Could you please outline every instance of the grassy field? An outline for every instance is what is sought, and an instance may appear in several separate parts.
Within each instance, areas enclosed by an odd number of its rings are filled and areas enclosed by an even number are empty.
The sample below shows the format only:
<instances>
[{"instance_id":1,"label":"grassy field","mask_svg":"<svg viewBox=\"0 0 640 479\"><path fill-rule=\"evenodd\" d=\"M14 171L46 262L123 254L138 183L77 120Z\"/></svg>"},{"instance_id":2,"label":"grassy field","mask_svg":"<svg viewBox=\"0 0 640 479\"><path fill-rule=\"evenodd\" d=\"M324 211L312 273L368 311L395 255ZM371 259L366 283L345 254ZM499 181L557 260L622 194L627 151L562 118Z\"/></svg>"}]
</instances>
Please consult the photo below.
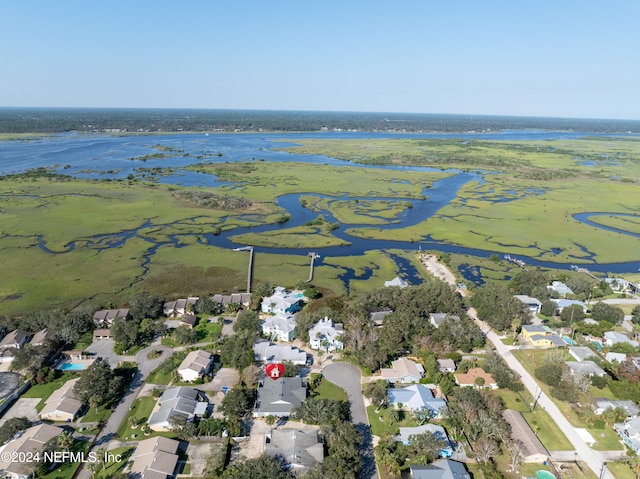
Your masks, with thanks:
<instances>
[{"instance_id":1,"label":"grassy field","mask_svg":"<svg viewBox=\"0 0 640 479\"><path fill-rule=\"evenodd\" d=\"M398 433L400 427L414 427L418 425L408 412L400 410L400 420L396 422L389 421L384 415L385 411L383 408L379 413L375 413L375 406L367 406L367 414L370 424L372 434L380 437L394 435Z\"/></svg>"},{"instance_id":2,"label":"grassy field","mask_svg":"<svg viewBox=\"0 0 640 479\"><path fill-rule=\"evenodd\" d=\"M123 306L136 291L149 290L171 297L192 294L244 291L248 257L204 244L206 235L254 224L276 223L285 212L275 202L279 195L301 192L305 206L319 213L330 211L341 223L353 225L348 232L356 237L421 242L426 236L451 244L566 263L635 261L636 237L586 225L572 218L575 213L602 212L609 214L591 218L599 224L638 234L640 221L635 214L640 208L640 196L636 194L640 176L640 141L633 139L596 138L570 141L518 142L439 140L310 140L292 150L320 154L372 164L395 165L403 164L480 171L484 180L466 184L451 203L417 225L388 231L376 226L394 223L409 205L404 199L422 199L423 188L453 173L444 170L427 172L299 163L272 163L261 161L192 166L196 170L217 175L219 179L233 183L207 191L251 200L252 204L236 211L201 207L193 201L172 194L183 188L135 181L90 181L28 176L0 180L0 250L6 270L20 273L0 277L0 314L15 315L44 307L100 306L112 302ZM295 246L311 250L342 243L327 223L288 228L284 227L258 234L238 230L237 242L265 246ZM316 270L315 285L338 296L347 290L338 277L354 264L358 274L347 286L351 291L370 287L378 281L361 281L365 263L372 264L374 278L389 280L397 274L396 267L380 256L382 264L373 264L365 257L327 258ZM256 254L254 282L271 282L291 287L308 276L308 257ZM486 277L511 275L510 267L483 260L473 264ZM461 265L464 260L455 258L451 266ZM40 246L58 254L47 253Z\"/></svg>"},{"instance_id":3,"label":"grassy field","mask_svg":"<svg viewBox=\"0 0 640 479\"><path fill-rule=\"evenodd\" d=\"M317 394L316 399L329 399L336 400L347 401L348 399L346 392L340 387L329 381L323 378L320 384L315 391Z\"/></svg>"}]
</instances>

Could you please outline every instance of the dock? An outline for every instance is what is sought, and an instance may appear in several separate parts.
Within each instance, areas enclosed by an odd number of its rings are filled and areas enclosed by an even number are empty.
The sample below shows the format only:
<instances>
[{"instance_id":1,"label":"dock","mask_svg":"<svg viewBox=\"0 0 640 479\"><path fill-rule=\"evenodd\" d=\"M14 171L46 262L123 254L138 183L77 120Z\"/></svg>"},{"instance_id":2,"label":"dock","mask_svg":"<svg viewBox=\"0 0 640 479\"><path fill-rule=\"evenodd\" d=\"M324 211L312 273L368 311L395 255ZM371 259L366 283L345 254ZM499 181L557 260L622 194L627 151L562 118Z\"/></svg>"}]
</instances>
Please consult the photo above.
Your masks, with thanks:
<instances>
[{"instance_id":1,"label":"dock","mask_svg":"<svg viewBox=\"0 0 640 479\"><path fill-rule=\"evenodd\" d=\"M308 280L305 282L309 283L313 280L314 268L314 264L316 259L320 258L320 255L314 252L309 252L307 255L311 257L310 264L310 271Z\"/></svg>"}]
</instances>

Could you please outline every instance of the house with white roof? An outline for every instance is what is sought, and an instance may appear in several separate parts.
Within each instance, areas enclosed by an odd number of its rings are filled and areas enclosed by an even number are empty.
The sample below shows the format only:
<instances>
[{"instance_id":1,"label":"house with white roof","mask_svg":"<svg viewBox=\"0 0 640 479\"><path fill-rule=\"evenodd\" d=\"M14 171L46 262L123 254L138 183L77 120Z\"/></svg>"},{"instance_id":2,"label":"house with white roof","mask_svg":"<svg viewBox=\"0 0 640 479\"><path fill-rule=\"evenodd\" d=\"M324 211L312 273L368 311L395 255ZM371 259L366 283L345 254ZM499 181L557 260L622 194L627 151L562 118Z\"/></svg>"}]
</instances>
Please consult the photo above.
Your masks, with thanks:
<instances>
[{"instance_id":1,"label":"house with white roof","mask_svg":"<svg viewBox=\"0 0 640 479\"><path fill-rule=\"evenodd\" d=\"M141 440L129 459L133 461L129 473L130 477L150 479L173 479L176 475L178 468L180 442L176 440L160 436L147 439Z\"/></svg>"},{"instance_id":2,"label":"house with white roof","mask_svg":"<svg viewBox=\"0 0 640 479\"><path fill-rule=\"evenodd\" d=\"M206 413L209 403L206 395L195 389L181 386L167 389L163 392L149 418L148 423L149 428L155 431L166 431L171 430L170 418L177 415L182 416L188 421L193 421L197 417L201 417Z\"/></svg>"},{"instance_id":3,"label":"house with white roof","mask_svg":"<svg viewBox=\"0 0 640 479\"><path fill-rule=\"evenodd\" d=\"M547 286L548 289L554 292L560 296L565 297L568 295L573 295L574 293L572 289L568 287L565 283L558 281L553 281L551 284Z\"/></svg>"},{"instance_id":4,"label":"house with white roof","mask_svg":"<svg viewBox=\"0 0 640 479\"><path fill-rule=\"evenodd\" d=\"M418 383L424 375L424 367L420 364L406 358L400 358L393 361L391 368L382 368L381 370L382 378L391 383Z\"/></svg>"},{"instance_id":5,"label":"house with white roof","mask_svg":"<svg viewBox=\"0 0 640 479\"><path fill-rule=\"evenodd\" d=\"M608 362L614 362L622 363L626 361L627 359L627 355L623 353L609 352L605 354L605 360Z\"/></svg>"},{"instance_id":6,"label":"house with white roof","mask_svg":"<svg viewBox=\"0 0 640 479\"><path fill-rule=\"evenodd\" d=\"M394 407L405 408L411 410L418 410L424 408L431 410L432 417L440 417L443 409L446 408L446 401L441 398L435 398L432 392L427 386L420 384L415 384L401 388L391 388L387 389L389 401Z\"/></svg>"},{"instance_id":7,"label":"house with white roof","mask_svg":"<svg viewBox=\"0 0 640 479\"><path fill-rule=\"evenodd\" d=\"M404 288L408 286L408 283L404 280L399 277L395 277L393 280L387 281L384 282L384 286L387 287L397 287Z\"/></svg>"},{"instance_id":8,"label":"house with white roof","mask_svg":"<svg viewBox=\"0 0 640 479\"><path fill-rule=\"evenodd\" d=\"M296 365L305 365L307 361L307 354L306 352L294 347L286 345L278 345L266 340L258 340L253 344L254 357L256 361L269 362L280 362L289 361Z\"/></svg>"},{"instance_id":9,"label":"house with white roof","mask_svg":"<svg viewBox=\"0 0 640 479\"><path fill-rule=\"evenodd\" d=\"M268 297L263 297L261 304L261 309L263 313L272 314L283 314L281 315L292 314L301 310L304 304L304 294L300 291L295 291L289 292L283 287L276 287L273 295Z\"/></svg>"},{"instance_id":10,"label":"house with white roof","mask_svg":"<svg viewBox=\"0 0 640 479\"><path fill-rule=\"evenodd\" d=\"M621 343L628 343L634 347L638 347L639 345L638 341L632 340L625 334L613 331L609 331L604 333L604 344L609 347L613 346L614 344Z\"/></svg>"},{"instance_id":11,"label":"house with white roof","mask_svg":"<svg viewBox=\"0 0 640 479\"><path fill-rule=\"evenodd\" d=\"M324 444L318 433L317 429L306 430L292 429L273 429L265 434L265 440L264 451L266 455L274 457L282 457L289 465L289 469L295 471L304 471L323 461L324 457Z\"/></svg>"},{"instance_id":12,"label":"house with white roof","mask_svg":"<svg viewBox=\"0 0 640 479\"><path fill-rule=\"evenodd\" d=\"M623 423L614 423L614 429L626 445L630 447L636 454L640 454L640 416L632 419L628 420Z\"/></svg>"},{"instance_id":13,"label":"house with white roof","mask_svg":"<svg viewBox=\"0 0 640 479\"><path fill-rule=\"evenodd\" d=\"M569 347L569 354L573 357L578 361L582 361L586 360L591 357L596 357L599 355L595 351L588 347L584 346L578 346L574 347Z\"/></svg>"},{"instance_id":14,"label":"house with white roof","mask_svg":"<svg viewBox=\"0 0 640 479\"><path fill-rule=\"evenodd\" d=\"M293 315L286 313L284 314L278 313L274 316L269 316L261 322L260 326L262 334L271 338L271 340L277 340L287 342L293 340L296 327L296 323Z\"/></svg>"},{"instance_id":15,"label":"house with white roof","mask_svg":"<svg viewBox=\"0 0 640 479\"><path fill-rule=\"evenodd\" d=\"M193 350L187 355L178 368L177 371L183 381L188 382L192 382L198 380L208 373L209 373L213 364L213 357L209 352L201 350Z\"/></svg>"},{"instance_id":16,"label":"house with white roof","mask_svg":"<svg viewBox=\"0 0 640 479\"><path fill-rule=\"evenodd\" d=\"M640 412L640 407L636 403L631 400L616 400L605 398L595 398L595 406L594 410L595 414L599 415L610 409L620 408L624 410L627 415L627 419L631 419L637 417Z\"/></svg>"},{"instance_id":17,"label":"house with white roof","mask_svg":"<svg viewBox=\"0 0 640 479\"><path fill-rule=\"evenodd\" d=\"M602 377L607 374L604 370L593 361L589 360L584 360L579 362L573 361L567 361L565 362L570 369L572 374L580 374L591 377L592 376L597 376Z\"/></svg>"},{"instance_id":18,"label":"house with white roof","mask_svg":"<svg viewBox=\"0 0 640 479\"><path fill-rule=\"evenodd\" d=\"M466 464L449 459L440 459L430 464L424 465L409 464L409 479L471 479L471 476L467 470L465 465Z\"/></svg>"},{"instance_id":19,"label":"house with white roof","mask_svg":"<svg viewBox=\"0 0 640 479\"><path fill-rule=\"evenodd\" d=\"M604 280L611 288L615 292L631 293L635 293L637 290L636 286L631 282L622 278L605 278Z\"/></svg>"},{"instance_id":20,"label":"house with white roof","mask_svg":"<svg viewBox=\"0 0 640 479\"><path fill-rule=\"evenodd\" d=\"M542 304L538 299L525 295L515 295L515 298L521 301L527 308L532 314L536 314L540 312Z\"/></svg>"},{"instance_id":21,"label":"house with white roof","mask_svg":"<svg viewBox=\"0 0 640 479\"><path fill-rule=\"evenodd\" d=\"M584 302L576 300L568 299L550 299L556 304L556 308L560 313L565 308L570 307L576 305L580 306L585 313L588 309L587 305Z\"/></svg>"},{"instance_id":22,"label":"house with white roof","mask_svg":"<svg viewBox=\"0 0 640 479\"><path fill-rule=\"evenodd\" d=\"M332 319L327 317L314 324L309 331L309 344L312 350L318 350L322 349L328 352L343 349L344 345L341 340L344 333L343 325L338 323L334 323Z\"/></svg>"}]
</instances>

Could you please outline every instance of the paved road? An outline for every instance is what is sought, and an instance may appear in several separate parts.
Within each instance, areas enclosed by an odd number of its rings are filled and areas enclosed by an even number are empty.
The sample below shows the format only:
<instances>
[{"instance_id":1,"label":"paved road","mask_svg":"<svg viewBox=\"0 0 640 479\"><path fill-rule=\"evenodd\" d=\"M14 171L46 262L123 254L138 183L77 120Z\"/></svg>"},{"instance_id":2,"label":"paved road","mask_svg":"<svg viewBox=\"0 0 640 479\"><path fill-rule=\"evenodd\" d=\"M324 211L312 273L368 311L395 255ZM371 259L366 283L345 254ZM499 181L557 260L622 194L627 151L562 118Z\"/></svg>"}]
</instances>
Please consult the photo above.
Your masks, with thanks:
<instances>
[{"instance_id":1,"label":"paved road","mask_svg":"<svg viewBox=\"0 0 640 479\"><path fill-rule=\"evenodd\" d=\"M508 347L504 345L496 333L489 329L489 325L477 319L477 324L485 331L489 331L486 336L493 344L497 352L505 361L510 368L520 375L524 385L534 397L538 396L537 405L545 410L555 422L558 427L566 436L577 452L578 459L586 463L596 476L602 479L615 479L606 467L602 476L601 474L603 462L610 459L615 452L604 455L590 448L580 436L576 430L564 416L555 404L539 387L535 380L512 354ZM472 307L469 311L469 316L478 318ZM620 455L625 455L625 451L621 451Z\"/></svg>"},{"instance_id":2,"label":"paved road","mask_svg":"<svg viewBox=\"0 0 640 479\"><path fill-rule=\"evenodd\" d=\"M166 359L171 356L172 352L171 348L160 344L160 338L150 346L140 351L136 354L135 359L138 365L138 369L127 391L118 405L97 437L92 450L96 450L101 447L106 449L107 445L111 440L115 439L117 430L129 411L134 400L138 395L144 384L144 378L149 374ZM81 466L81 470L77 476L78 479L91 479L92 475L87 469ZM147 356L152 350L161 351L161 355L154 359L147 359Z\"/></svg>"},{"instance_id":3,"label":"paved road","mask_svg":"<svg viewBox=\"0 0 640 479\"><path fill-rule=\"evenodd\" d=\"M361 388L361 372L356 366L346 363L332 363L325 366L323 370L324 377L333 383L343 388L347 393L351 411L352 421L363 437L363 445L361 448L361 454L363 461L363 466L361 477L375 479L379 478L376 467L371 433Z\"/></svg>"}]
</instances>

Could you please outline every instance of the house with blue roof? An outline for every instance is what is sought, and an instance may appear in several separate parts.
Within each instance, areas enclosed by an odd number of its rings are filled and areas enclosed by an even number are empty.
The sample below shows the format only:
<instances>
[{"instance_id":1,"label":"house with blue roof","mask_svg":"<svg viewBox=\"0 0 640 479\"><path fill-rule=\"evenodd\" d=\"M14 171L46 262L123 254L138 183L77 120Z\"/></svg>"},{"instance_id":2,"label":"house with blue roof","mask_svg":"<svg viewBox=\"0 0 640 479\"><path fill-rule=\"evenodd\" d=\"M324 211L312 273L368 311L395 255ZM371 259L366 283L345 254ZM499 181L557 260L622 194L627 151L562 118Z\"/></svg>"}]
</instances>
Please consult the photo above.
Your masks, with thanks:
<instances>
[{"instance_id":1,"label":"house with blue roof","mask_svg":"<svg viewBox=\"0 0 640 479\"><path fill-rule=\"evenodd\" d=\"M446 401L441 398L435 398L431 390L423 384L416 384L401 388L389 388L387 391L390 403L395 407L412 410L417 410L425 408L431 411L433 417L440 417L443 409L446 408Z\"/></svg>"},{"instance_id":2,"label":"house with blue roof","mask_svg":"<svg viewBox=\"0 0 640 479\"><path fill-rule=\"evenodd\" d=\"M549 290L554 292L560 296L565 297L568 295L573 295L574 293L572 289L568 287L565 283L558 281L553 281L552 284L547 286Z\"/></svg>"}]
</instances>

